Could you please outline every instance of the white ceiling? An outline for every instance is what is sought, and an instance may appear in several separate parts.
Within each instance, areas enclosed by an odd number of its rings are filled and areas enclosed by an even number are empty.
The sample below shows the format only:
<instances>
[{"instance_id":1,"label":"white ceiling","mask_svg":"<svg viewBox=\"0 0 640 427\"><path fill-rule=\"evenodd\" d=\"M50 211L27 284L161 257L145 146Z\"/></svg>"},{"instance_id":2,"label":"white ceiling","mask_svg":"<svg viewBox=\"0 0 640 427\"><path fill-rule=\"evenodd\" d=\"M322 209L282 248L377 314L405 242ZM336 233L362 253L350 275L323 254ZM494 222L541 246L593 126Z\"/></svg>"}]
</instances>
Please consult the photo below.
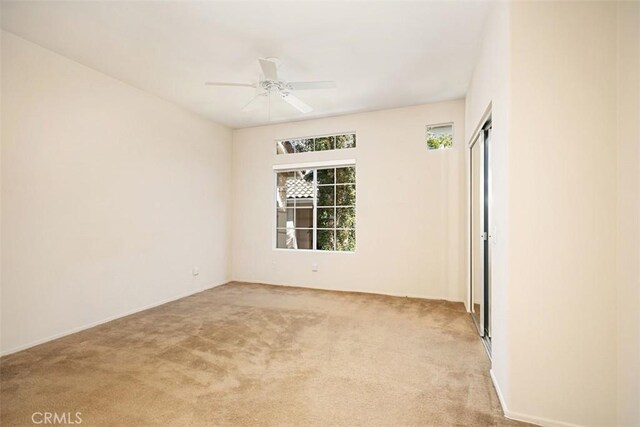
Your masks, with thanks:
<instances>
[{"instance_id":1,"label":"white ceiling","mask_svg":"<svg viewBox=\"0 0 640 427\"><path fill-rule=\"evenodd\" d=\"M2 2L2 28L127 83L176 103L213 120L235 128L278 122L419 104L463 97L470 79L488 2L200 2L183 1L167 2L34 2ZM254 89L204 86L203 81L256 82L260 71L257 60L260 56L280 58L280 76L288 81L336 80L338 89L297 92L298 97L315 108L313 112L303 115L277 99L272 100L270 120L266 108L242 113L241 108L254 96Z\"/></svg>"}]
</instances>

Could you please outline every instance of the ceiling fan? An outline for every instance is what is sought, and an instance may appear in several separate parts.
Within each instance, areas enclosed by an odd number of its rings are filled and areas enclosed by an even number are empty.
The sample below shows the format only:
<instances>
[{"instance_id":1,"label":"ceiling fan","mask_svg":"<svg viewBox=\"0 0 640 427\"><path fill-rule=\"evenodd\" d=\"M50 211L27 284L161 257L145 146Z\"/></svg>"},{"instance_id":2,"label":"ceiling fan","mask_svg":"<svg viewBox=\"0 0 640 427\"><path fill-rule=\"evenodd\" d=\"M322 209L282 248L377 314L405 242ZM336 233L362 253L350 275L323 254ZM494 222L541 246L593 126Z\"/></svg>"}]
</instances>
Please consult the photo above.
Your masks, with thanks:
<instances>
[{"instance_id":1,"label":"ceiling fan","mask_svg":"<svg viewBox=\"0 0 640 427\"><path fill-rule=\"evenodd\" d=\"M295 82L291 82L279 79L277 68L278 62L276 58L258 59L262 71L262 75L258 83L239 83L217 82L205 82L205 85L216 86L245 87L253 88L257 90L255 97L241 109L244 111L249 111L257 107L261 98L266 97L273 93L280 96L283 100L302 113L308 113L314 109L292 94L293 91L325 89L331 89L336 87L335 82L331 81Z\"/></svg>"}]
</instances>

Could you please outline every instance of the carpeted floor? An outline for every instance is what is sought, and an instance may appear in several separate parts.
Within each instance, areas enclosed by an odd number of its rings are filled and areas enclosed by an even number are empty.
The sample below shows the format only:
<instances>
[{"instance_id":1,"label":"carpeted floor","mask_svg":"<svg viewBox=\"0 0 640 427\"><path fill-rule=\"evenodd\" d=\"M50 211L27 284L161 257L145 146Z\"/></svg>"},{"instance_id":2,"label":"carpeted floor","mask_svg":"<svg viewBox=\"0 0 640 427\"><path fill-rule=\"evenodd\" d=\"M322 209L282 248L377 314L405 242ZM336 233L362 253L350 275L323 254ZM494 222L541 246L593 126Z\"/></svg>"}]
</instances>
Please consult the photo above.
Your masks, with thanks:
<instances>
[{"instance_id":1,"label":"carpeted floor","mask_svg":"<svg viewBox=\"0 0 640 427\"><path fill-rule=\"evenodd\" d=\"M502 417L500 407L488 373L489 364L470 317L460 303L238 283L232 283L1 358L1 425L31 425L33 412L54 412L73 416L81 411L82 425L140 426L147 425L285 425L466 426L519 425Z\"/></svg>"}]
</instances>

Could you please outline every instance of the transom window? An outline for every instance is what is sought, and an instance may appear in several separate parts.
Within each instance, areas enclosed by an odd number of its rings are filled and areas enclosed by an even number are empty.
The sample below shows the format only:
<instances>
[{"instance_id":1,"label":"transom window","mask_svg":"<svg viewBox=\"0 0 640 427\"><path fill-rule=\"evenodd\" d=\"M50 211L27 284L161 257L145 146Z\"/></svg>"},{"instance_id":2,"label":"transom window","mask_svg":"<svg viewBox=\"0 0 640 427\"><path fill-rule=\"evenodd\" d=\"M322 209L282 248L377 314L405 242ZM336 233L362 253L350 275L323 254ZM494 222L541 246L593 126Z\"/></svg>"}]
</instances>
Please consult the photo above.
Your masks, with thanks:
<instances>
[{"instance_id":1,"label":"transom window","mask_svg":"<svg viewBox=\"0 0 640 427\"><path fill-rule=\"evenodd\" d=\"M336 167L321 167L310 169L293 170L276 172L276 247L282 249L319 250L326 251L354 251L356 239L355 231L356 223L356 169L354 164Z\"/></svg>"},{"instance_id":2,"label":"transom window","mask_svg":"<svg viewBox=\"0 0 640 427\"><path fill-rule=\"evenodd\" d=\"M444 149L451 148L453 143L453 123L448 124L432 125L426 127L426 140L427 148L430 150Z\"/></svg>"},{"instance_id":3,"label":"transom window","mask_svg":"<svg viewBox=\"0 0 640 427\"><path fill-rule=\"evenodd\" d=\"M297 138L276 141L276 151L278 155L283 154L291 154L305 152L322 151L344 149L356 147L356 136L354 132L349 133L333 134L313 137Z\"/></svg>"}]
</instances>

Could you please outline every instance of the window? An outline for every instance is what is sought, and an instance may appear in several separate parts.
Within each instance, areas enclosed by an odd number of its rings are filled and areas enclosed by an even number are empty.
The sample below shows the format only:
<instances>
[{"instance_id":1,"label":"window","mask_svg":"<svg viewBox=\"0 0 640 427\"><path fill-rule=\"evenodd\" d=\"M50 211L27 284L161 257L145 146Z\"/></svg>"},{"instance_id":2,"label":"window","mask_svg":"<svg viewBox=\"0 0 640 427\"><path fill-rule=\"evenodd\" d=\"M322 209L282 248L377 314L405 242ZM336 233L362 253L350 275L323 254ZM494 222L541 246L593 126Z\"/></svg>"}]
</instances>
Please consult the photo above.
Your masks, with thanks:
<instances>
[{"instance_id":1,"label":"window","mask_svg":"<svg viewBox=\"0 0 640 427\"><path fill-rule=\"evenodd\" d=\"M314 137L302 138L282 140L276 141L276 152L278 155L283 154L291 154L304 152L323 151L341 149L356 148L356 134L352 132L346 133L327 135Z\"/></svg>"},{"instance_id":2,"label":"window","mask_svg":"<svg viewBox=\"0 0 640 427\"><path fill-rule=\"evenodd\" d=\"M324 167L276 172L276 248L285 249L299 249L329 251L355 251L356 201L355 164L336 167Z\"/></svg>"},{"instance_id":3,"label":"window","mask_svg":"<svg viewBox=\"0 0 640 427\"><path fill-rule=\"evenodd\" d=\"M448 124L437 125L427 126L426 131L426 142L428 150L442 149L451 148L453 141L453 124Z\"/></svg>"}]
</instances>

